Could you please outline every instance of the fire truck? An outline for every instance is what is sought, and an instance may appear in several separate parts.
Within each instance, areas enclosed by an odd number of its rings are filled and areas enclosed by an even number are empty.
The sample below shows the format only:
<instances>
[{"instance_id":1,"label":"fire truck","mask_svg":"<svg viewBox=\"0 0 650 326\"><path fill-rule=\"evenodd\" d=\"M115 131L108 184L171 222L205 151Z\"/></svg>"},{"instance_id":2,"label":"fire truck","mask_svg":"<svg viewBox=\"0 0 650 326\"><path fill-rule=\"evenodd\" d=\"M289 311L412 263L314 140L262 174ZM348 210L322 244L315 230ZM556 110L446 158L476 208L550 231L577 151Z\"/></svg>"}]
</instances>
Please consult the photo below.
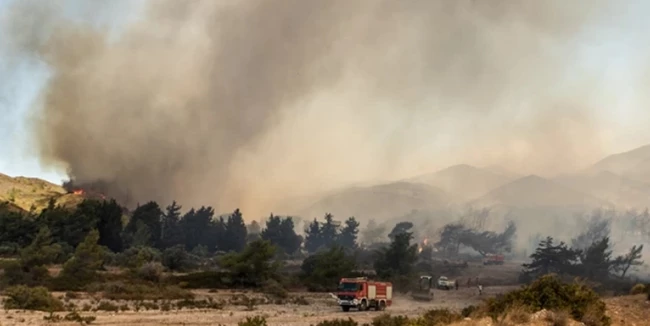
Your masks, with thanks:
<instances>
[{"instance_id":1,"label":"fire truck","mask_svg":"<svg viewBox=\"0 0 650 326\"><path fill-rule=\"evenodd\" d=\"M488 254L483 261L483 264L486 265L503 265L504 263L504 257L503 255L495 254Z\"/></svg>"},{"instance_id":2,"label":"fire truck","mask_svg":"<svg viewBox=\"0 0 650 326\"><path fill-rule=\"evenodd\" d=\"M373 308L377 311L382 311L392 304L392 283L388 282L380 282L369 280L365 277L357 278L341 278L336 297L339 305L345 313L352 308L356 308L360 311L365 311Z\"/></svg>"}]
</instances>

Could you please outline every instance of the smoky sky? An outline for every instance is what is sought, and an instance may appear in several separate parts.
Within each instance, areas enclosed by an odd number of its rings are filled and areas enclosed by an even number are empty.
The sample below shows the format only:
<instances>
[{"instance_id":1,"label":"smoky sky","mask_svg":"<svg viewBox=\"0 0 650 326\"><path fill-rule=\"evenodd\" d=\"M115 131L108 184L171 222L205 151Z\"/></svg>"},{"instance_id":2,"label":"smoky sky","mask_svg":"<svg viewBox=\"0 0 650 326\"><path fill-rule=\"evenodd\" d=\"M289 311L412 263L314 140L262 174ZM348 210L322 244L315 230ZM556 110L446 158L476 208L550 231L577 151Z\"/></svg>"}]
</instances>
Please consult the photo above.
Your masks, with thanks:
<instances>
[{"instance_id":1,"label":"smoky sky","mask_svg":"<svg viewBox=\"0 0 650 326\"><path fill-rule=\"evenodd\" d=\"M512 1L448 0L410 1L371 0L195 1L160 0L121 2L105 1L83 2L82 20L67 11L82 1L16 1L2 17L11 60L33 60L46 64L50 75L33 110L33 138L42 163L65 169L76 184L103 182L109 194L131 203L149 200L178 201L187 206L209 204L226 211L239 207L253 214L264 214L280 206L284 199L355 182L392 179L461 162L478 165L497 164L516 171L525 168L540 173L555 173L580 167L603 154L593 112L603 98L601 81L578 73L579 38L594 32L598 25L612 17L614 1ZM95 15L105 23L93 23Z\"/></svg>"}]
</instances>

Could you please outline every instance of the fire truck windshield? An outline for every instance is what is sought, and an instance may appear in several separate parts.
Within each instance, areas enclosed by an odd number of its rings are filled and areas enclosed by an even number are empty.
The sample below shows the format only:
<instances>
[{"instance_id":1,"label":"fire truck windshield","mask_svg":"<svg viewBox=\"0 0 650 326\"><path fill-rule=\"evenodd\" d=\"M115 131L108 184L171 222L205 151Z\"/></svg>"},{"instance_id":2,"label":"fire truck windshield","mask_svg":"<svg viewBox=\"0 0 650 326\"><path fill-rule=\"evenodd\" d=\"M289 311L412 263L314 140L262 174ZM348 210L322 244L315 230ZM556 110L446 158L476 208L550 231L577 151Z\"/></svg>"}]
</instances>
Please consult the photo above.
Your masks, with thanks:
<instances>
[{"instance_id":1,"label":"fire truck windshield","mask_svg":"<svg viewBox=\"0 0 650 326\"><path fill-rule=\"evenodd\" d=\"M361 284L357 283L349 282L344 282L339 284L338 290L342 292L354 292L358 291L361 287Z\"/></svg>"}]
</instances>

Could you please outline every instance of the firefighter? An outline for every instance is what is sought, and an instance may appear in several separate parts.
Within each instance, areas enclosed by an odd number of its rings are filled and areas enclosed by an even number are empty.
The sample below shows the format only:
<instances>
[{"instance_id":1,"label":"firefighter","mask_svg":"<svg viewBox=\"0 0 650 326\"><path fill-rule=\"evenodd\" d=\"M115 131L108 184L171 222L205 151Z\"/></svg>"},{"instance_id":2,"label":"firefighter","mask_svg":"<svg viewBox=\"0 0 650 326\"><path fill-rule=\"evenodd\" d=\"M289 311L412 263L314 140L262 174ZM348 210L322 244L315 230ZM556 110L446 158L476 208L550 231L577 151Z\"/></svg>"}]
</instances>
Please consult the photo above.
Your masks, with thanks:
<instances>
[{"instance_id":1,"label":"firefighter","mask_svg":"<svg viewBox=\"0 0 650 326\"><path fill-rule=\"evenodd\" d=\"M479 284L478 286L479 296L482 295L483 289L482 285Z\"/></svg>"},{"instance_id":2,"label":"firefighter","mask_svg":"<svg viewBox=\"0 0 650 326\"><path fill-rule=\"evenodd\" d=\"M459 281L457 280L455 280L455 286L456 292L459 288Z\"/></svg>"}]
</instances>

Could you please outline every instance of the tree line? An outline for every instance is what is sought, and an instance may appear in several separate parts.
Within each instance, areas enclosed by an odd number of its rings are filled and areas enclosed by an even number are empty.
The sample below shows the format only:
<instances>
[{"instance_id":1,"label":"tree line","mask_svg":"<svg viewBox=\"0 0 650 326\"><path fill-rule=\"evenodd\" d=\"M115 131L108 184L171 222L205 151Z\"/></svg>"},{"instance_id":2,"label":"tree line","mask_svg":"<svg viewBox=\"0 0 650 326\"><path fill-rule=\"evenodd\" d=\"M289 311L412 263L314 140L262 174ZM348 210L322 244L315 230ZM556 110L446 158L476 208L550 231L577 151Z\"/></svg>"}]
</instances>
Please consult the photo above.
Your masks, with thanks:
<instances>
[{"instance_id":1,"label":"tree line","mask_svg":"<svg viewBox=\"0 0 650 326\"><path fill-rule=\"evenodd\" d=\"M610 236L611 220L602 218L594 215L589 222L586 229L577 236L571 240L571 245L549 236L540 241L534 253L530 255L530 263L523 264L522 279L531 280L547 274L556 274L573 277L579 277L604 284L624 279L632 269L643 264L642 258L643 244L634 245L625 253L617 256L613 256L613 247Z\"/></svg>"}]
</instances>

